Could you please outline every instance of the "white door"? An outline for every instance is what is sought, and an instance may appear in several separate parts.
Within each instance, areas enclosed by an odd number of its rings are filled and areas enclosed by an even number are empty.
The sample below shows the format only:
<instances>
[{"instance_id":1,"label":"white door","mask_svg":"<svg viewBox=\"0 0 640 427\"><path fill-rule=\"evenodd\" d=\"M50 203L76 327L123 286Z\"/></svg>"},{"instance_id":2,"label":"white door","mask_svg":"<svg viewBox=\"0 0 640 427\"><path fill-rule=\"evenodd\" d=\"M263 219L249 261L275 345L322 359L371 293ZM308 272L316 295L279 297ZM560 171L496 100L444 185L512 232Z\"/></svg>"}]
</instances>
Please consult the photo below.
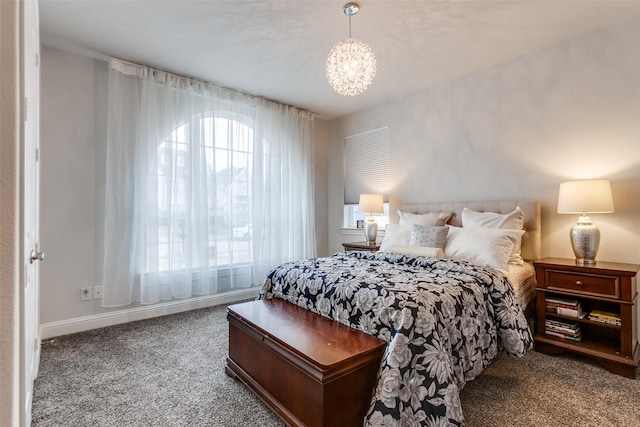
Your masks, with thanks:
<instances>
[{"instance_id":1,"label":"white door","mask_svg":"<svg viewBox=\"0 0 640 427\"><path fill-rule=\"evenodd\" d=\"M40 50L38 5L36 0L22 1L22 53L21 64L23 113L22 156L23 171L21 184L23 229L21 246L23 257L21 308L21 388L21 425L27 427L31 424L31 407L34 381L38 371L40 348L39 317L39 262L43 257L39 243L39 100L40 84L39 62Z\"/></svg>"}]
</instances>

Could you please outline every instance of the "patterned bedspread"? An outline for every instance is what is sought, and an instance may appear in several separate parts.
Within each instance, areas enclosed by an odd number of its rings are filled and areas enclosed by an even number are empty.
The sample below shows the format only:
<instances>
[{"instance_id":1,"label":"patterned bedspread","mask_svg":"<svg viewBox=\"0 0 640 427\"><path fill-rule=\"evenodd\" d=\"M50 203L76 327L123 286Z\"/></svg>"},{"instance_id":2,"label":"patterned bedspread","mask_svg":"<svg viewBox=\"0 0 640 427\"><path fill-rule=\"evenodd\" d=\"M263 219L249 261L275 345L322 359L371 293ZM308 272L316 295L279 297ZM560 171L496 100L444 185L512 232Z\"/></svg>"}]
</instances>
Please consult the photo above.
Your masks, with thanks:
<instances>
[{"instance_id":1,"label":"patterned bedspread","mask_svg":"<svg viewBox=\"0 0 640 427\"><path fill-rule=\"evenodd\" d=\"M521 357L533 346L533 340L524 315L518 304L509 281L499 271L453 260L397 255L381 252L353 252L339 252L333 256L285 264L273 270L268 276L259 298L281 298L390 342L381 363L378 380L364 425L370 426L431 426L462 425L464 420L459 394L466 382L475 378L494 359L500 347L513 357Z\"/></svg>"}]
</instances>

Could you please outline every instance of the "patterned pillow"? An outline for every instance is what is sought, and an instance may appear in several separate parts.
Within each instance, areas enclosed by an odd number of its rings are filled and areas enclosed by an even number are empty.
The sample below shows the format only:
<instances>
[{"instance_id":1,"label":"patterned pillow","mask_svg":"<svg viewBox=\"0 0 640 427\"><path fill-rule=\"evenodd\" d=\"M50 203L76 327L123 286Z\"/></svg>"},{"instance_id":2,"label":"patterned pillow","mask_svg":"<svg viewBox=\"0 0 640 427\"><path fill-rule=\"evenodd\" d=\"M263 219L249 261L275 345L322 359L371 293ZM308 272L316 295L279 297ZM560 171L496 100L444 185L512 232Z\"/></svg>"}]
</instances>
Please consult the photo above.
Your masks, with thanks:
<instances>
[{"instance_id":1,"label":"patterned pillow","mask_svg":"<svg viewBox=\"0 0 640 427\"><path fill-rule=\"evenodd\" d=\"M445 226L433 226L427 227L415 224L411 228L411 236L409 244L411 246L419 246L439 248L444 249L447 240L448 228Z\"/></svg>"}]
</instances>

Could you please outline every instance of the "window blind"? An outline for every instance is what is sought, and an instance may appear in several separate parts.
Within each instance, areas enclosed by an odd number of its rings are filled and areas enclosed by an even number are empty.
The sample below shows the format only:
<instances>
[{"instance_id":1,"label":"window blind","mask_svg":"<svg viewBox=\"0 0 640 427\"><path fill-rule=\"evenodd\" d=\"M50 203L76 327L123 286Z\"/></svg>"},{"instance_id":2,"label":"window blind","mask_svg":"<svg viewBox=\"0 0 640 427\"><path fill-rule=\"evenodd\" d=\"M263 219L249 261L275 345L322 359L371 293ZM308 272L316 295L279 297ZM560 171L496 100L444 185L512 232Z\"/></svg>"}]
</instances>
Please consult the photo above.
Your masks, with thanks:
<instances>
[{"instance_id":1,"label":"window blind","mask_svg":"<svg viewBox=\"0 0 640 427\"><path fill-rule=\"evenodd\" d=\"M387 202L391 183L389 137L389 127L384 127L355 135L344 137L345 167L345 204L358 204L360 194L383 194L385 202Z\"/></svg>"}]
</instances>

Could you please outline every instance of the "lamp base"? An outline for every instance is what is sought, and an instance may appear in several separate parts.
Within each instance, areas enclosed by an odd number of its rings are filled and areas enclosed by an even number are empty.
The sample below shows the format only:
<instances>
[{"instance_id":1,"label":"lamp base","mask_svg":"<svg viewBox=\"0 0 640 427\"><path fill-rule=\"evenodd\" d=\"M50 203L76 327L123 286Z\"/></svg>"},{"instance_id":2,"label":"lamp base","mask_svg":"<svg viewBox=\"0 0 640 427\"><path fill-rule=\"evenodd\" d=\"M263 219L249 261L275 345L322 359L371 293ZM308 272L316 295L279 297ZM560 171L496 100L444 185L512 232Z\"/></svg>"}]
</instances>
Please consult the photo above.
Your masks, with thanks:
<instances>
[{"instance_id":1,"label":"lamp base","mask_svg":"<svg viewBox=\"0 0 640 427\"><path fill-rule=\"evenodd\" d=\"M600 230L588 220L586 221L581 217L579 222L570 229L570 236L573 250L576 257L576 264L596 264L595 258L599 247L600 239Z\"/></svg>"},{"instance_id":2,"label":"lamp base","mask_svg":"<svg viewBox=\"0 0 640 427\"><path fill-rule=\"evenodd\" d=\"M365 237L367 244L371 245L375 245L377 237L378 225L371 216L364 224L364 229Z\"/></svg>"}]
</instances>

